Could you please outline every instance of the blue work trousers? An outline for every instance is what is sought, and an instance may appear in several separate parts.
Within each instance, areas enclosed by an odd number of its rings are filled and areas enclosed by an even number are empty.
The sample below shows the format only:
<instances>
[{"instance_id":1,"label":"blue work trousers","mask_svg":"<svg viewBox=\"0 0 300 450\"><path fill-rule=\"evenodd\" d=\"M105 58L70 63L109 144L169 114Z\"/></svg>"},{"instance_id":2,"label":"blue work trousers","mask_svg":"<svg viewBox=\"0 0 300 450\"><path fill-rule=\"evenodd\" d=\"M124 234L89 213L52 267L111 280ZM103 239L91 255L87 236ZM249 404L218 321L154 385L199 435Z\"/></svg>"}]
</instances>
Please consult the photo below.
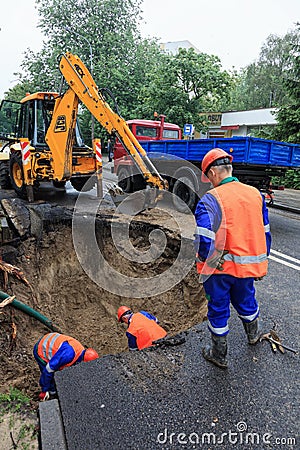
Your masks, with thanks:
<instances>
[{"instance_id":1,"label":"blue work trousers","mask_svg":"<svg viewBox=\"0 0 300 450\"><path fill-rule=\"evenodd\" d=\"M219 336L228 334L229 330L228 325L228 320L230 316L230 301L237 312L242 321L247 322L251 322L257 318L259 314L259 309L257 301L255 297L254 278L237 278L233 276L224 274L225 275L212 275L203 283L208 303L208 329L214 334Z\"/></svg>"}]
</instances>

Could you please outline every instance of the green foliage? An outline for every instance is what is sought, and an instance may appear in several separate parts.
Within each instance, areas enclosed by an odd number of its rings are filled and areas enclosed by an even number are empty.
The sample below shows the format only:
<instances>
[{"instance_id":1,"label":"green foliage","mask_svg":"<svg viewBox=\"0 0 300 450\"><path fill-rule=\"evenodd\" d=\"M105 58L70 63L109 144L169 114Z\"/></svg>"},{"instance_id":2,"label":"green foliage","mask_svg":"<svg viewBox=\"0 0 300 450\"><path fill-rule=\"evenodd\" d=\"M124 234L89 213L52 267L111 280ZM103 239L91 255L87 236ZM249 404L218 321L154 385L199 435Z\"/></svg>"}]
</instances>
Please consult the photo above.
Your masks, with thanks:
<instances>
[{"instance_id":1,"label":"green foliage","mask_svg":"<svg viewBox=\"0 0 300 450\"><path fill-rule=\"evenodd\" d=\"M299 100L299 61L290 49L299 44L299 28L288 33L282 38L271 34L262 47L258 60L249 65L239 72L230 73L223 71L218 57L202 53L198 54L192 49L182 49L174 56L162 52L155 40L143 40L140 35L139 28L143 0L35 0L40 19L39 25L45 36L42 50L37 53L27 50L22 66L23 73L16 74L21 82L6 93L6 98L19 101L26 92L43 91L60 91L62 78L58 67L61 54L67 51L77 54L90 69L98 88L108 88L115 96L115 100L107 99L114 110L118 104L118 111L125 119L138 118L152 119L155 111L166 116L168 121L178 123L181 127L186 123L193 123L197 130L205 131L205 125L201 120L200 113L230 110L240 110L272 106L281 107L278 117L279 121L277 139L295 142L300 141L299 130L300 117ZM91 114L83 107L79 114L85 142L90 145L91 129ZM104 138L107 134L95 120L95 135ZM255 136L270 138L270 129L255 130ZM62 92L67 88L62 85Z\"/></svg>"},{"instance_id":2,"label":"green foliage","mask_svg":"<svg viewBox=\"0 0 300 450\"><path fill-rule=\"evenodd\" d=\"M300 24L297 25L298 33L298 39L291 48L289 54L289 69L284 80L284 86L289 95L291 100L289 104L280 108L276 116L278 122L274 134L273 138L295 143L300 143Z\"/></svg>"},{"instance_id":3,"label":"green foliage","mask_svg":"<svg viewBox=\"0 0 300 450\"><path fill-rule=\"evenodd\" d=\"M7 429L7 433L9 431L13 445L13 448L19 448L24 450L28 450L33 447L36 448L36 427L35 429L34 419L28 420L28 407L30 404L30 398L28 397L19 390L15 388L10 388L9 392L0 394L0 416L9 418Z\"/></svg>"},{"instance_id":4,"label":"green foliage","mask_svg":"<svg viewBox=\"0 0 300 450\"><path fill-rule=\"evenodd\" d=\"M28 406L30 403L30 398L28 397L19 390L15 388L10 388L9 392L7 393L0 393L0 411L3 415L3 413L8 411L13 412L19 411L22 407L23 406Z\"/></svg>"},{"instance_id":5,"label":"green foliage","mask_svg":"<svg viewBox=\"0 0 300 450\"><path fill-rule=\"evenodd\" d=\"M178 53L174 56L165 54L160 56L154 68L149 72L139 96L138 101L138 105L135 111L136 115L150 118L154 111L165 114L168 121L178 123L181 127L186 123L193 123L197 129L203 128L199 113L209 111L218 110L219 106L224 98L228 95L231 82L231 78L227 72L221 70L221 64L219 58L215 56L202 53L198 54L192 49L180 49Z\"/></svg>"},{"instance_id":6,"label":"green foliage","mask_svg":"<svg viewBox=\"0 0 300 450\"><path fill-rule=\"evenodd\" d=\"M290 67L290 52L292 47L299 40L299 34L296 29L287 33L285 36L281 37L274 35L270 35L262 46L258 60L250 64L240 71L236 79L235 87L231 94L231 100L228 105L228 109L243 110L259 108L279 107L290 104L290 93L286 90L284 81L287 73Z\"/></svg>"},{"instance_id":7,"label":"green foliage","mask_svg":"<svg viewBox=\"0 0 300 450\"><path fill-rule=\"evenodd\" d=\"M23 74L18 74L21 83L9 91L9 98L19 100L28 91L60 91L61 77L58 64L61 53L68 51L77 54L90 69L98 87L108 88L114 95L121 115L127 119L139 117L152 119L155 111L167 115L167 120L183 125L189 121L197 127L201 127L199 112L217 110L228 94L232 79L226 72L221 70L221 64L219 58L202 53L198 54L193 50L180 50L177 56L165 55L154 40L142 40L139 31L142 0L35 0L40 18L39 26L46 37L42 50L36 54L28 50L22 64ZM79 115L85 143L90 144L91 115L84 107ZM95 122L95 135L105 137L105 131ZM110 105L115 109L114 101L109 100Z\"/></svg>"},{"instance_id":8,"label":"green foliage","mask_svg":"<svg viewBox=\"0 0 300 450\"><path fill-rule=\"evenodd\" d=\"M273 135L275 139L282 140L287 142L298 143L300 142L300 106L299 102L295 99L291 105L281 108L278 112L276 116L278 123L275 130Z\"/></svg>"},{"instance_id":9,"label":"green foliage","mask_svg":"<svg viewBox=\"0 0 300 450\"><path fill-rule=\"evenodd\" d=\"M272 137L274 130L274 126L263 125L264 126L256 126L248 129L248 131L249 129L248 136L253 136L258 138L267 139L272 139Z\"/></svg>"},{"instance_id":10,"label":"green foliage","mask_svg":"<svg viewBox=\"0 0 300 450\"><path fill-rule=\"evenodd\" d=\"M5 93L5 98L10 100L17 101L19 102L21 99L25 97L26 93L30 92L30 93L34 92L34 87L30 82L24 81L23 81L14 86L7 91ZM21 78L21 74L19 74L19 78Z\"/></svg>"},{"instance_id":11,"label":"green foliage","mask_svg":"<svg viewBox=\"0 0 300 450\"><path fill-rule=\"evenodd\" d=\"M291 169L287 171L285 175L284 180L278 177L272 177L272 184L274 185L278 185L283 184L287 188L296 189L300 189L300 170L298 169Z\"/></svg>"},{"instance_id":12,"label":"green foliage","mask_svg":"<svg viewBox=\"0 0 300 450\"><path fill-rule=\"evenodd\" d=\"M288 170L286 174L285 183L286 187L292 188L295 189L300 189L300 170Z\"/></svg>"},{"instance_id":13,"label":"green foliage","mask_svg":"<svg viewBox=\"0 0 300 450\"><path fill-rule=\"evenodd\" d=\"M155 63L155 59L160 52L158 45L153 41L141 39L138 28L141 17L141 8L142 0L35 0L40 18L39 26L42 30L46 38L42 50L36 54L28 50L22 64L23 74L19 76L22 83L30 83L31 91L59 91L61 82L61 75L58 66L60 55L68 50L78 55L91 71L96 83L99 88L105 87L112 91L116 97L120 112L126 119L131 118L136 105L137 99L148 72ZM83 109L81 120L83 124L83 132L86 142L90 137L90 130L91 118L89 113ZM96 125L95 130L102 135L106 134Z\"/></svg>"}]
</instances>

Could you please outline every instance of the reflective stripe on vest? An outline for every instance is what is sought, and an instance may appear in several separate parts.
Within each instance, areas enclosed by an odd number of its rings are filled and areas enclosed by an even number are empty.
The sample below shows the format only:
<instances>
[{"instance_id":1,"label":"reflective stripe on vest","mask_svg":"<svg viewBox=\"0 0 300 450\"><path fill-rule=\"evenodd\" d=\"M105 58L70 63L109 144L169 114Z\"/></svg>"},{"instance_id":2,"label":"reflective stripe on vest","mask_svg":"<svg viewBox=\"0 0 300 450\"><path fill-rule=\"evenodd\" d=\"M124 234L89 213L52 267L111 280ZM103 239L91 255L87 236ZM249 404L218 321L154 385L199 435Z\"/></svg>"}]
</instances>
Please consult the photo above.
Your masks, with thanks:
<instances>
[{"instance_id":1,"label":"reflective stripe on vest","mask_svg":"<svg viewBox=\"0 0 300 450\"><path fill-rule=\"evenodd\" d=\"M261 277L267 274L267 253L265 232L269 231L269 226L263 224L262 207L262 199L260 193L256 188L237 182L230 182L213 189L208 192L215 197L222 211L222 218L220 226L215 235L215 248L221 251L225 249L229 252L224 257L223 271L210 268L205 262L197 262L197 271L203 275L218 274L227 274L241 278L252 277Z\"/></svg>"},{"instance_id":2,"label":"reflective stripe on vest","mask_svg":"<svg viewBox=\"0 0 300 450\"><path fill-rule=\"evenodd\" d=\"M157 340L166 336L167 332L153 320L150 319L140 313L134 313L131 320L127 331L131 334L136 337L138 349L141 350L141 349L149 347L153 345L153 341Z\"/></svg>"},{"instance_id":3,"label":"reflective stripe on vest","mask_svg":"<svg viewBox=\"0 0 300 450\"><path fill-rule=\"evenodd\" d=\"M236 264L258 264L266 260L267 259L267 255L266 253L256 256L239 256L228 253L229 254L224 255L224 260L227 261L232 261Z\"/></svg>"},{"instance_id":4,"label":"reflective stripe on vest","mask_svg":"<svg viewBox=\"0 0 300 450\"><path fill-rule=\"evenodd\" d=\"M44 361L45 361L47 364L56 353L62 344L63 342L67 342L73 349L75 353L73 360L69 363L61 367L60 369L70 366L76 362L84 350L84 346L80 342L73 338L69 336L57 333L47 333L38 343L37 352L39 357Z\"/></svg>"},{"instance_id":5,"label":"reflective stripe on vest","mask_svg":"<svg viewBox=\"0 0 300 450\"><path fill-rule=\"evenodd\" d=\"M40 342L39 349L41 348L42 353L39 352L39 355L42 359L46 360L50 360L52 357L54 353L53 352L53 346L55 341L60 334L58 333L50 333L43 337Z\"/></svg>"}]
</instances>

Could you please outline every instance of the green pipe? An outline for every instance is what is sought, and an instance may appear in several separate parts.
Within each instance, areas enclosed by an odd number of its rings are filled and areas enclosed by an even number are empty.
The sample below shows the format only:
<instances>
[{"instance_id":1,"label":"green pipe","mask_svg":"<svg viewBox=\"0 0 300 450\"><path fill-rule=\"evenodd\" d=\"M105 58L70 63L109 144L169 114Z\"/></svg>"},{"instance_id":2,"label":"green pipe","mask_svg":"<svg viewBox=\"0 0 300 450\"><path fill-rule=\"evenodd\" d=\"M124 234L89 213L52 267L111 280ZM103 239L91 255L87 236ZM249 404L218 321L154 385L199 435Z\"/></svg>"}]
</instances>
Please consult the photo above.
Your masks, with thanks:
<instances>
[{"instance_id":1,"label":"green pipe","mask_svg":"<svg viewBox=\"0 0 300 450\"><path fill-rule=\"evenodd\" d=\"M52 321L45 316L35 310L29 306L16 299L15 299L8 305L11 305L16 308L20 310L28 315L33 317L38 320L51 330L55 332L61 332L61 331L57 326L52 323ZM0 292L0 300L5 300L5 299L10 297L9 295L1 291Z\"/></svg>"}]
</instances>

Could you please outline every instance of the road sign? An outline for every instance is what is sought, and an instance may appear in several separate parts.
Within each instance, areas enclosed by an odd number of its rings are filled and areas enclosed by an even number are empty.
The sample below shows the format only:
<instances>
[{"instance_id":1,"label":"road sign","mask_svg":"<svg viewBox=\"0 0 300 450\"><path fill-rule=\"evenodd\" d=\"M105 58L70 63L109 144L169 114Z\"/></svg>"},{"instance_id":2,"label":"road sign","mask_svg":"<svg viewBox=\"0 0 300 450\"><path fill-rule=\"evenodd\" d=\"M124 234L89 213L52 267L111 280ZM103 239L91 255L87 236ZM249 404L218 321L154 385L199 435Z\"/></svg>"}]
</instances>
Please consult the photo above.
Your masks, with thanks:
<instances>
[{"instance_id":1,"label":"road sign","mask_svg":"<svg viewBox=\"0 0 300 450\"><path fill-rule=\"evenodd\" d=\"M191 124L185 124L184 127L184 135L186 136L190 136L192 135L194 130L194 126Z\"/></svg>"}]
</instances>

